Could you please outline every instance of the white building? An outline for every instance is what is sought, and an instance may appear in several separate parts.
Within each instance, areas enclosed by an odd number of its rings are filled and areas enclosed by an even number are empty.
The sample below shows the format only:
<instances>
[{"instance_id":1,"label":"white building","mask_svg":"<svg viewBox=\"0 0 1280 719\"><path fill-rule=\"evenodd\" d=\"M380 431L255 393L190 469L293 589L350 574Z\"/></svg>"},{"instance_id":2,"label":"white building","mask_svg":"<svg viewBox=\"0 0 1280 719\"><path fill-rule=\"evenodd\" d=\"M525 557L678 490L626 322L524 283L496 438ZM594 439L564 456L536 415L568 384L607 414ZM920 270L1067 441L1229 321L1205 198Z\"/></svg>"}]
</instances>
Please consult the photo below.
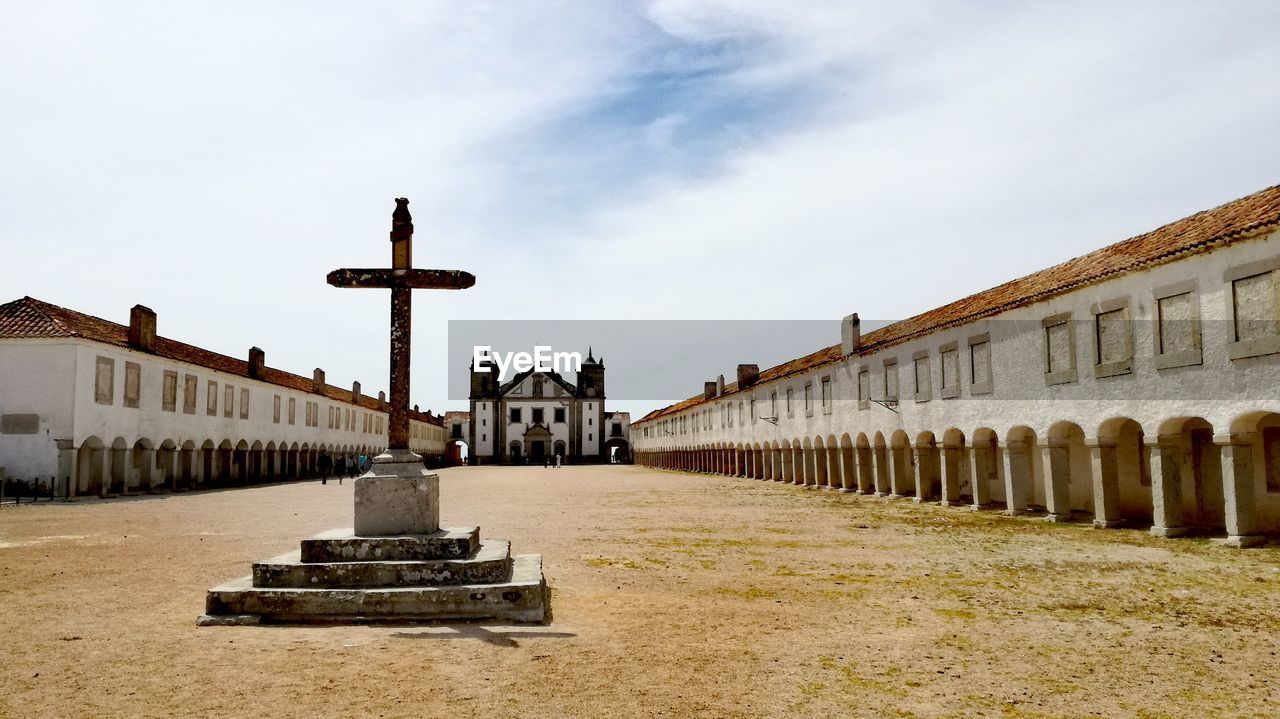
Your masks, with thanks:
<instances>
[{"instance_id":1,"label":"white building","mask_svg":"<svg viewBox=\"0 0 1280 719\"><path fill-rule=\"evenodd\" d=\"M950 504L999 505L1012 514L1043 511L1052 521L1091 515L1096 526L1147 525L1155 535L1175 536L1188 531L1226 535L1232 544L1253 544L1280 526L1280 185L861 336L856 314L845 319L842 342L762 372L742 364L735 382L647 415L635 425L637 461L652 466L729 474Z\"/></svg>"},{"instance_id":2,"label":"white building","mask_svg":"<svg viewBox=\"0 0 1280 719\"><path fill-rule=\"evenodd\" d=\"M473 460L479 463L538 463L558 455L571 464L609 462L615 454L630 462L629 414L605 412L604 362L589 351L572 384L557 372L524 371L502 384L496 364L471 369L470 409L465 422L455 421L454 426L465 424L468 449Z\"/></svg>"},{"instance_id":3,"label":"white building","mask_svg":"<svg viewBox=\"0 0 1280 719\"><path fill-rule=\"evenodd\" d=\"M246 359L232 358L156 335L156 314L143 306L133 307L128 327L27 297L0 306L0 465L11 478L55 483L59 495L124 493L129 491L235 485L255 481L313 476L326 464L362 454L371 457L387 444L387 406L381 393L375 398L362 395L358 381L349 390L328 385L320 368L310 379L265 366L263 350L251 348ZM412 415L411 448L433 461L442 456L445 431L441 419L415 411Z\"/></svg>"}]
</instances>

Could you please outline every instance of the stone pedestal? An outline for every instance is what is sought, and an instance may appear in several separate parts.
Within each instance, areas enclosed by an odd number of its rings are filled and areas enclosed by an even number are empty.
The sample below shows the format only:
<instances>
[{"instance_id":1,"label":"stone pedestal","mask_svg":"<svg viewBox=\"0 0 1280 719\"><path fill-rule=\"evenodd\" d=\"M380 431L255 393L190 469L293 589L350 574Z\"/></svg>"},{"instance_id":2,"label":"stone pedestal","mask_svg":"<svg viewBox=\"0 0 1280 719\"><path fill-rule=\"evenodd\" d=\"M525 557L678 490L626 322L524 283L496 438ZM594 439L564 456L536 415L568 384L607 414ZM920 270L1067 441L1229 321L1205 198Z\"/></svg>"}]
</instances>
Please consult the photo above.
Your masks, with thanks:
<instances>
[{"instance_id":1,"label":"stone pedestal","mask_svg":"<svg viewBox=\"0 0 1280 719\"><path fill-rule=\"evenodd\" d=\"M354 534L362 536L379 536L429 534L439 530L439 475L425 471L418 455L386 453L375 458L369 472L355 480Z\"/></svg>"},{"instance_id":2,"label":"stone pedestal","mask_svg":"<svg viewBox=\"0 0 1280 719\"><path fill-rule=\"evenodd\" d=\"M511 555L509 542L498 540L481 541L478 527L439 529L439 476L424 471L420 460L410 453L378 456L370 472L355 481L355 528L331 530L301 542L299 550L253 564L252 574L208 590L205 614L197 619L200 627L270 623L399 623L446 620L493 620L543 624L550 620L549 596L539 555Z\"/></svg>"}]
</instances>

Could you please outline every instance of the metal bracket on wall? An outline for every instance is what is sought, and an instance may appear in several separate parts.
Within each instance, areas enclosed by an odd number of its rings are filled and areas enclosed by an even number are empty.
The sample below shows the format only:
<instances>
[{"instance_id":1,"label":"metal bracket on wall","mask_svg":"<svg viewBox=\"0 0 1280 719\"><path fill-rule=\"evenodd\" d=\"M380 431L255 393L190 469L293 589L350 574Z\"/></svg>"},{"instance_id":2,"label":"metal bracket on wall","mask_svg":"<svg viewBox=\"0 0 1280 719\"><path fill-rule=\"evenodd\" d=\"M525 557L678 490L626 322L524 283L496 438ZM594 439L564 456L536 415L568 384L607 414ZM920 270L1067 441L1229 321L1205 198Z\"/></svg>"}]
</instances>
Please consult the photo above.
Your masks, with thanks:
<instances>
[{"instance_id":1,"label":"metal bracket on wall","mask_svg":"<svg viewBox=\"0 0 1280 719\"><path fill-rule=\"evenodd\" d=\"M895 413L898 413L898 408L899 402L896 400L879 400L873 399L872 402L885 408Z\"/></svg>"}]
</instances>

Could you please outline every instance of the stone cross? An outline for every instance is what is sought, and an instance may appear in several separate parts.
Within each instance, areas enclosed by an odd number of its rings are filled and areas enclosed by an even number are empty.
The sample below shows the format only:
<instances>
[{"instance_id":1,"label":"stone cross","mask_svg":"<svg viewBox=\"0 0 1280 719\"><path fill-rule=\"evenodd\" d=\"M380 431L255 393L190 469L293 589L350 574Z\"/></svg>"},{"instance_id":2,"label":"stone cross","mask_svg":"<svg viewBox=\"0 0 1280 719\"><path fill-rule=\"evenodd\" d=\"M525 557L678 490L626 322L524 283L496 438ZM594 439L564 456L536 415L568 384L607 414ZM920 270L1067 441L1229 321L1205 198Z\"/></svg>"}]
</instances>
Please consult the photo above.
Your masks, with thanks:
<instances>
[{"instance_id":1,"label":"stone cross","mask_svg":"<svg viewBox=\"0 0 1280 719\"><path fill-rule=\"evenodd\" d=\"M341 288L388 288L392 290L391 306L390 402L388 432L388 454L403 455L409 452L410 425L409 420L410 382L411 290L416 289L465 289L474 285L475 277L467 271L412 269L412 244L413 226L407 198L397 198L392 218L392 267L388 269L338 269L326 275L328 284Z\"/></svg>"}]
</instances>

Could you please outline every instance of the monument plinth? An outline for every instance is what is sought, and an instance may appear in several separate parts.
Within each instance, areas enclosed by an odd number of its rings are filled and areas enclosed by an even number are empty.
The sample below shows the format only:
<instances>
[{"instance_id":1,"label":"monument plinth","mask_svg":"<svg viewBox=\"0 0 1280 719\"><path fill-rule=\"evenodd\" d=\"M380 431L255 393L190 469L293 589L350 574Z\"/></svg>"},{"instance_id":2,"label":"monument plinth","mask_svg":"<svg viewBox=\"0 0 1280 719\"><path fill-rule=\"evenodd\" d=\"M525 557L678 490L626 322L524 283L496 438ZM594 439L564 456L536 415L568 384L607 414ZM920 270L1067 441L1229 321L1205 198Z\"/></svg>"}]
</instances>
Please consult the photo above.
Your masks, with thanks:
<instances>
[{"instance_id":1,"label":"monument plinth","mask_svg":"<svg viewBox=\"0 0 1280 719\"><path fill-rule=\"evenodd\" d=\"M439 475L425 471L420 456L406 450L398 450L375 458L369 472L355 480L354 493L354 531L356 535L366 536L430 534L439 530Z\"/></svg>"},{"instance_id":2,"label":"monument plinth","mask_svg":"<svg viewBox=\"0 0 1280 719\"><path fill-rule=\"evenodd\" d=\"M329 273L328 282L336 287L391 288L391 392L388 428L388 451L374 458L370 471L354 482L354 527L329 531L302 541L299 550L254 564L252 574L209 590L200 626L275 623L409 622L454 619L486 619L543 623L550 620L549 596L539 555L511 555L508 541L481 540L478 527L439 528L439 476L425 471L420 457L409 449L409 367L412 288L463 289L474 285L474 276L460 271L412 269L412 223L405 198L398 198L391 231L393 265L391 269L343 269Z\"/></svg>"}]
</instances>

